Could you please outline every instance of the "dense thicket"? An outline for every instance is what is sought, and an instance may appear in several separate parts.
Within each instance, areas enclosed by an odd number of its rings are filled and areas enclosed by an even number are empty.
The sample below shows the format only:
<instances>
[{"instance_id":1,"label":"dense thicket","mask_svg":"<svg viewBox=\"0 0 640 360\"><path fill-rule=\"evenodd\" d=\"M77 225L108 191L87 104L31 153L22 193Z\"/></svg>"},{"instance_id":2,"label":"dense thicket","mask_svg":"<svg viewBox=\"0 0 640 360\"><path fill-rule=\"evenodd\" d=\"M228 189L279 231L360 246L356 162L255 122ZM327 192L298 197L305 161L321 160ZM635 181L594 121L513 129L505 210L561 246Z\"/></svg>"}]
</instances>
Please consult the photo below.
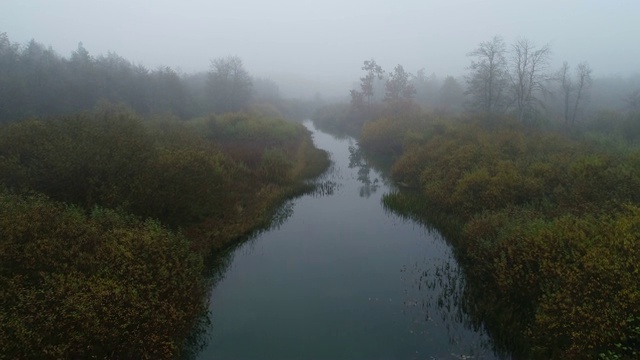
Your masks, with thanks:
<instances>
[{"instance_id":1,"label":"dense thicket","mask_svg":"<svg viewBox=\"0 0 640 360\"><path fill-rule=\"evenodd\" d=\"M206 283L202 277L203 267L202 256L190 250L190 243L182 236L169 231L155 220L142 221L124 213L97 207L88 213L80 208L53 201L41 195L17 196L3 191L0 195L0 229L2 233L0 244L0 300L4 309L0 313L0 357L8 359L23 358L170 358L176 355L193 330L195 322L205 309Z\"/></svg>"},{"instance_id":2,"label":"dense thicket","mask_svg":"<svg viewBox=\"0 0 640 360\"><path fill-rule=\"evenodd\" d=\"M462 226L451 237L460 254L476 296L470 311L487 323L497 337L507 341L512 348L534 358L637 358L640 348L640 231L638 227L640 216L640 150L619 140L617 147L608 147L602 136L573 139L566 135L523 126L521 122L507 118L462 117L456 121L440 119L432 115L394 119L385 118L365 124L360 140L362 147L370 151L398 156L391 173L398 183L416 190L418 194L395 193L384 200L393 208L423 217L443 211Z\"/></svg>"},{"instance_id":3,"label":"dense thicket","mask_svg":"<svg viewBox=\"0 0 640 360\"><path fill-rule=\"evenodd\" d=\"M95 112L47 119L30 119L0 126L0 298L0 353L7 358L176 358L206 308L206 285L203 264L203 258L254 228L267 223L276 207L287 197L308 188L303 179L319 174L328 164L327 155L313 146L309 133L302 125L286 122L273 113L236 113L207 117L188 122L165 119L144 119L129 110L107 106Z\"/></svg>"}]
</instances>

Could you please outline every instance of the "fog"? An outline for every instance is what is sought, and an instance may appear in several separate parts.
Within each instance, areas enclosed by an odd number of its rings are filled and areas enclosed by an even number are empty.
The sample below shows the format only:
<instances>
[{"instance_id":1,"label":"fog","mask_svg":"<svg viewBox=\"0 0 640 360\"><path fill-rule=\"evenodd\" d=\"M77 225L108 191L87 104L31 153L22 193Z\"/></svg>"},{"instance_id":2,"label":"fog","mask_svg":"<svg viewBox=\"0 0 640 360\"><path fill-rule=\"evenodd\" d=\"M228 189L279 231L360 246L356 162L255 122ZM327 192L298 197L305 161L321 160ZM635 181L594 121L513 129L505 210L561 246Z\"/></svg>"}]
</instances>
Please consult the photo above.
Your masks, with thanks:
<instances>
[{"instance_id":1,"label":"fog","mask_svg":"<svg viewBox=\"0 0 640 360\"><path fill-rule=\"evenodd\" d=\"M324 2L295 0L181 1L138 0L134 1L26 0L4 2L0 7L0 32L5 32L13 42L24 43L34 38L66 57L82 42L87 50L94 55L111 52L152 69L165 65L186 73L208 70L211 59L228 55L239 55L252 75L275 79L285 96L308 95L318 92L324 95L344 94L361 75L362 60L373 58L386 70L400 63L413 74L423 67L427 74L462 76L470 61L466 55L481 42L499 34L508 43L523 36L540 45L549 43L552 50L552 68L558 68L564 60L573 65L587 60L594 71L594 76L629 75L640 72L640 45L638 45L640 2L633 0L600 1L589 0L517 2L504 0L482 1L346 1L328 0Z\"/></svg>"}]
</instances>

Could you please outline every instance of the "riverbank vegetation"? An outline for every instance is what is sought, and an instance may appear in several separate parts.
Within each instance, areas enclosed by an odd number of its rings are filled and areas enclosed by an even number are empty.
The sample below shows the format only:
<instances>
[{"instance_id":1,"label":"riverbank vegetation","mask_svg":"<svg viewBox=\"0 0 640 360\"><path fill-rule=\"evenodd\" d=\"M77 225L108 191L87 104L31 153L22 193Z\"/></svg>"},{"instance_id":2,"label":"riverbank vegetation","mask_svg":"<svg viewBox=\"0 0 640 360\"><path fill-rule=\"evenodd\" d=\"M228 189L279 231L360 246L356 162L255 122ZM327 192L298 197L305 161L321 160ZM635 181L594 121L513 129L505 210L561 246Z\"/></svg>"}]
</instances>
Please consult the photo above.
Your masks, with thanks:
<instances>
[{"instance_id":1,"label":"riverbank vegetation","mask_svg":"<svg viewBox=\"0 0 640 360\"><path fill-rule=\"evenodd\" d=\"M468 309L478 320L486 323L498 343L524 358L636 358L640 344L640 287L640 231L637 226L640 213L640 150L634 133L622 131L637 119L638 113L620 114L620 122L608 124L612 131L606 135L588 128L579 134L528 126L509 116L460 115L455 117L424 113L420 115L385 117L365 123L358 143L369 155L395 157L390 176L404 190L385 196L385 204L395 211L441 226L454 246L470 280L467 291L471 298L467 305Z\"/></svg>"},{"instance_id":2,"label":"riverbank vegetation","mask_svg":"<svg viewBox=\"0 0 640 360\"><path fill-rule=\"evenodd\" d=\"M439 226L453 244L468 279L466 308L479 323L485 323L498 345L519 358L550 359L574 358L635 359L640 355L640 230L637 225L640 218L640 133L636 91L603 107L601 98L586 96L592 89L591 69L585 62L578 65L573 76L566 62L553 77L544 72L549 63L550 47L538 47L526 40L518 40L509 49L498 36L469 53L473 60L466 78L466 92L454 92L464 99L466 112L457 107L420 106L414 99L420 76L404 82L397 67L386 79L370 59L364 63L360 89L351 91L351 103L318 110L318 125L355 135L366 154L395 159L389 173L401 190L385 196L384 204L393 210ZM602 108L588 107L587 98ZM556 98L544 97L550 93L558 94Z\"/></svg>"},{"instance_id":3,"label":"riverbank vegetation","mask_svg":"<svg viewBox=\"0 0 640 360\"><path fill-rule=\"evenodd\" d=\"M434 218L433 212L443 212L460 226L457 231L448 232L466 269L474 296L472 313L486 321L497 339L503 339L511 347L535 358L582 358L614 353L626 358L637 356L640 299L639 232L640 198L636 190L640 184L640 149L627 146L613 150L591 140L573 140L561 134L529 129L508 118L489 124L483 119L471 117L447 123L426 117L421 131L415 126L400 137L388 136L388 132L374 130L379 126L383 128L388 120L372 122L363 128L362 143L365 148L394 150L394 142L403 142L402 153L392 167L391 174L395 181L416 191L390 194L384 200L391 207L423 218Z\"/></svg>"},{"instance_id":4,"label":"riverbank vegetation","mask_svg":"<svg viewBox=\"0 0 640 360\"><path fill-rule=\"evenodd\" d=\"M94 57L80 44L68 59L34 41L24 45L12 43L4 33L0 33L0 298L0 358L176 358L198 344L199 325L206 321L209 284L205 263L259 227L267 227L279 206L287 199L313 187L306 181L324 171L329 165L328 154L314 147L309 131L301 124L283 120L306 111L306 106L280 99L277 85L270 80L250 77L240 58L232 56L213 59L210 71L187 76L165 67L151 71L111 53Z\"/></svg>"},{"instance_id":5,"label":"riverbank vegetation","mask_svg":"<svg viewBox=\"0 0 640 360\"><path fill-rule=\"evenodd\" d=\"M314 148L308 131L301 125L254 113L243 112L207 117L185 122L168 119L144 119L127 109L108 106L94 112L49 119L32 119L4 125L0 130L0 225L2 230L0 260L1 299L6 309L0 316L0 352L9 358L67 358L71 357L170 358L177 356L206 308L208 287L204 277L204 258L255 228L267 224L273 212L283 200L308 188L304 180L319 174L328 166L327 154Z\"/></svg>"},{"instance_id":6,"label":"riverbank vegetation","mask_svg":"<svg viewBox=\"0 0 640 360\"><path fill-rule=\"evenodd\" d=\"M206 312L209 286L204 261L257 228L267 226L276 209L285 200L312 187L305 181L320 174L330 163L326 153L315 148L309 132L301 124L285 121L280 109L282 104L271 105L260 99L250 100L252 80L245 71L238 84L218 82L227 63L242 71L242 62L236 57L216 59L204 92L188 97L184 79L166 68L151 73L112 54L95 59L80 46L68 61L33 41L22 49L0 35L0 57L3 62L0 91L6 94L0 116L0 297L4 310L0 314L0 358L176 358L187 348ZM243 97L231 102L229 93L236 85L244 88ZM215 97L214 108L200 108L190 100L208 104L207 96ZM127 104L147 116L143 117L127 106L107 104L104 99ZM107 89L95 85L109 78Z\"/></svg>"}]
</instances>

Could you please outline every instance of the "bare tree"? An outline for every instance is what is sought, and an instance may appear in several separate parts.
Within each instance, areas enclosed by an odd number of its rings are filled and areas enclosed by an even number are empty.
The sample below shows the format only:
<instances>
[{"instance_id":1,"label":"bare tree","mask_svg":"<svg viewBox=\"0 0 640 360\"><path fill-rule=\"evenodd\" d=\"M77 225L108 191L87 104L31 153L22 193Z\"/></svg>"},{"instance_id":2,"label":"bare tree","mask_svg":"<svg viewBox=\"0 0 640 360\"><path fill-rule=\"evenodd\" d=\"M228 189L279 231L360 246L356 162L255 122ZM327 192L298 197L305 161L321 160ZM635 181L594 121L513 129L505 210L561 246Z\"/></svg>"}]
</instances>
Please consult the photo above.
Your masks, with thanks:
<instances>
[{"instance_id":1,"label":"bare tree","mask_svg":"<svg viewBox=\"0 0 640 360\"><path fill-rule=\"evenodd\" d=\"M532 116L540 102L536 97L536 92L540 92L544 91L544 82L547 76L544 72L548 65L550 57L551 51L548 44L538 48L533 43L527 39L518 39L512 46L511 66L512 72L511 77L513 97L517 119L521 121L525 121Z\"/></svg>"},{"instance_id":2,"label":"bare tree","mask_svg":"<svg viewBox=\"0 0 640 360\"><path fill-rule=\"evenodd\" d=\"M575 124L576 118L580 104L584 100L586 93L591 86L592 82L591 76L592 70L589 65L585 62L579 64L576 70L576 96L571 123L573 125Z\"/></svg>"},{"instance_id":3,"label":"bare tree","mask_svg":"<svg viewBox=\"0 0 640 360\"><path fill-rule=\"evenodd\" d=\"M508 77L507 64L505 56L506 52L506 48L503 38L496 36L489 41L483 42L479 44L478 48L467 55L476 59L469 66L470 73L466 78L468 89L466 93L471 96L471 101L469 104L470 110L493 114L501 113L506 110L508 103L506 97L506 92L508 84Z\"/></svg>"},{"instance_id":4,"label":"bare tree","mask_svg":"<svg viewBox=\"0 0 640 360\"><path fill-rule=\"evenodd\" d=\"M562 90L564 110L564 125L567 129L575 124L579 108L584 102L586 97L586 93L591 86L591 69L587 63L580 63L576 69L575 80L570 73L570 65L565 61L560 69L555 76L555 80L559 82Z\"/></svg>"},{"instance_id":5,"label":"bare tree","mask_svg":"<svg viewBox=\"0 0 640 360\"><path fill-rule=\"evenodd\" d=\"M574 89L573 84L570 73L570 67L566 61L565 61L560 69L557 74L556 78L560 83L563 95L564 115L564 123L566 128L569 124L570 118L570 101L571 95Z\"/></svg>"}]
</instances>

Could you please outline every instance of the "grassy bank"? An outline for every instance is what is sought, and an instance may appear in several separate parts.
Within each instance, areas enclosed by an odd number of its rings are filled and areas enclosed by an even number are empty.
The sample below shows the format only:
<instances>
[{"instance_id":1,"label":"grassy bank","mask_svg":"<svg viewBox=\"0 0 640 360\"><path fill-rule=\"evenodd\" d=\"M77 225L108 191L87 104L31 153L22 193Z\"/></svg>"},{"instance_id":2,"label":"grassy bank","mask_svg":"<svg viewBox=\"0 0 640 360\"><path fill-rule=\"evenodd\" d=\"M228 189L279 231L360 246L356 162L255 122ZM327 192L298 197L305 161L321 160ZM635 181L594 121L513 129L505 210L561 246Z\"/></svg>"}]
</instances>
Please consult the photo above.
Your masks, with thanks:
<instances>
[{"instance_id":1,"label":"grassy bank","mask_svg":"<svg viewBox=\"0 0 640 360\"><path fill-rule=\"evenodd\" d=\"M233 113L181 122L169 119L143 119L125 109L106 107L94 112L50 119L33 119L3 125L0 131L0 299L5 306L0 315L0 358L176 358L207 306L208 285L205 279L204 259L252 230L269 222L274 210L286 199L302 192L309 187L304 180L320 174L328 165L327 154L314 147L309 133L302 125L288 123L274 116L258 113Z\"/></svg>"}]
</instances>

